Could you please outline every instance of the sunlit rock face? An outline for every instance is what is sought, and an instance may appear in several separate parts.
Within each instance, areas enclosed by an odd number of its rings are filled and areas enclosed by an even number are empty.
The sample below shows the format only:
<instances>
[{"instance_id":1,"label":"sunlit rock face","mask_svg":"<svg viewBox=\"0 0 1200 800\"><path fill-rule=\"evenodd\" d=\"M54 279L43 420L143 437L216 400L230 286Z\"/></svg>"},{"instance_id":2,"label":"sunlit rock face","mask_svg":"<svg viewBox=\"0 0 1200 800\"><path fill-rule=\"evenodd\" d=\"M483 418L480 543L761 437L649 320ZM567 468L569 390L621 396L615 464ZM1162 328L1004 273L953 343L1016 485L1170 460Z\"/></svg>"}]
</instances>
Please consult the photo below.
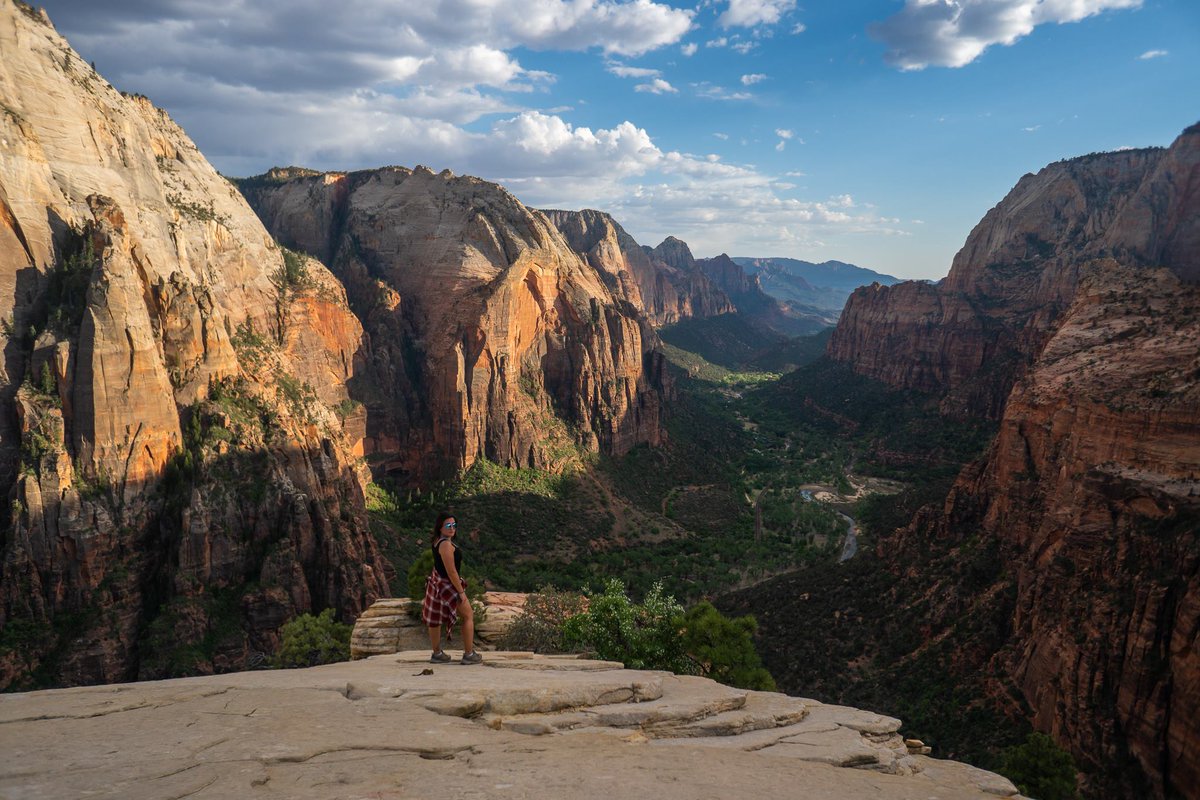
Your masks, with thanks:
<instances>
[{"instance_id":1,"label":"sunlit rock face","mask_svg":"<svg viewBox=\"0 0 1200 800\"><path fill-rule=\"evenodd\" d=\"M319 263L294 256L291 266L233 185L216 172L177 125L143 97L121 95L77 55L40 12L7 2L0 9L0 313L6 325L0 384L0 474L7 492L0 572L0 621L8 645L0 655L0 685L83 683L232 669L274 649L279 624L297 612L329 606L349 618L386 591L381 560L366 530L360 470L361 435L342 419L363 333L338 284Z\"/></svg>"},{"instance_id":2,"label":"sunlit rock face","mask_svg":"<svg viewBox=\"0 0 1200 800\"><path fill-rule=\"evenodd\" d=\"M1097 154L1055 163L1021 179L1004 200L985 215L956 256L948 276L937 284L908 282L888 287L877 285L859 288L851 297L829 344L829 355L893 386L945 393L944 408L955 415L999 417L1013 383L1047 343L1076 294L1083 265L1094 258L1111 257L1129 267L1166 267L1187 283L1200 280L1200 126L1186 130L1168 149L1146 149Z\"/></svg>"},{"instance_id":3,"label":"sunlit rock face","mask_svg":"<svg viewBox=\"0 0 1200 800\"><path fill-rule=\"evenodd\" d=\"M593 210L573 211L548 210L543 212L559 229L570 246L582 255L598 272L615 295L630 302L656 327L672 324L688 318L707 317L737 311L728 296L700 271L686 243L671 236L656 248L642 247L607 213Z\"/></svg>"},{"instance_id":4,"label":"sunlit rock face","mask_svg":"<svg viewBox=\"0 0 1200 800\"><path fill-rule=\"evenodd\" d=\"M392 167L353 173L306 174L278 171L242 182L243 190L269 229L285 243L324 259L347 287L351 304L369 333L364 374L351 387L368 408L366 450L385 470L410 481L451 474L483 458L511 467L558 468L573 447L621 455L637 443L662 441L661 408L669 387L656 335L627 295L611 290L606 272L584 261L543 214L528 209L501 187L475 178Z\"/></svg>"}]
</instances>

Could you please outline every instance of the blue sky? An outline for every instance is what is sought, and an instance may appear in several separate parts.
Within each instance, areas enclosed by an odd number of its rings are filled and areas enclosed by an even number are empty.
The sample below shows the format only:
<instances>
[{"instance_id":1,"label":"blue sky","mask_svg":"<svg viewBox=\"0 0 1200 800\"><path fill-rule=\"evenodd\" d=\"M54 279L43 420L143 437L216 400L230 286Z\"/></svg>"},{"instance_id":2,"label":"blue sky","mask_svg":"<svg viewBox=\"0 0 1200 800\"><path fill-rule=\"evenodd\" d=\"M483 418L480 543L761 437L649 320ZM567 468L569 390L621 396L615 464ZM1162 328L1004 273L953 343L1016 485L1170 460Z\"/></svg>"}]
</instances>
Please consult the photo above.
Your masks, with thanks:
<instances>
[{"instance_id":1,"label":"blue sky","mask_svg":"<svg viewBox=\"0 0 1200 800\"><path fill-rule=\"evenodd\" d=\"M304 0L113 0L53 0L44 3L58 29L120 89L145 93L180 122L220 171L249 175L281 163L335 170L417 162L499 181L530 206L607 209L644 245L676 234L700 256L719 254L845 260L903 277L940 278L971 228L1023 175L1061 158L1123 147L1165 146L1200 115L1200 3L1195 0L929 0L798 3L791 0L719 0L697 4L648 0L349 0L341 5Z\"/></svg>"}]
</instances>

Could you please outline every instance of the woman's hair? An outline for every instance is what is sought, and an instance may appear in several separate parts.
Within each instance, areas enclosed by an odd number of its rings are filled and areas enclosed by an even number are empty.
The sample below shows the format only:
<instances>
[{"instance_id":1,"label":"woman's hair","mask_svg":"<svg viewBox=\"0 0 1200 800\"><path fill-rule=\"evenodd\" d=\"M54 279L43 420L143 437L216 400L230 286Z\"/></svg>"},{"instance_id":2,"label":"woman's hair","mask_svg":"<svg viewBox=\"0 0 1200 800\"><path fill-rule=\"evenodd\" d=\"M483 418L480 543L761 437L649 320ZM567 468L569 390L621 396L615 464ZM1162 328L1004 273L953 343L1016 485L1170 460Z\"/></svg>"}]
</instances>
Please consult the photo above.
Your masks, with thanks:
<instances>
[{"instance_id":1,"label":"woman's hair","mask_svg":"<svg viewBox=\"0 0 1200 800\"><path fill-rule=\"evenodd\" d=\"M455 519L455 514L443 510L437 517L432 533L430 541L431 545L434 544L441 535L442 527L446 520L451 519Z\"/></svg>"}]
</instances>

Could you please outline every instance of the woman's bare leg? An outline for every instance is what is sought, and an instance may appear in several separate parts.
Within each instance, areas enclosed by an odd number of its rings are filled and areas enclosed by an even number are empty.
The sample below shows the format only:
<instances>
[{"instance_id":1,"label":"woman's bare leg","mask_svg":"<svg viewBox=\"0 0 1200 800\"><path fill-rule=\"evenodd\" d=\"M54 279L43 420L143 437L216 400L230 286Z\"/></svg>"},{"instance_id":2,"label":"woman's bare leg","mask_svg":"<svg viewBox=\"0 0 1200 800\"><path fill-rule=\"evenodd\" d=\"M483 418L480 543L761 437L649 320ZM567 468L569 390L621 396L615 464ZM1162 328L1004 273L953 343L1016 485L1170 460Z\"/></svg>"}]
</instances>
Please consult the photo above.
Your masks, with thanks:
<instances>
[{"instance_id":1,"label":"woman's bare leg","mask_svg":"<svg viewBox=\"0 0 1200 800\"><path fill-rule=\"evenodd\" d=\"M435 654L441 651L441 629L440 625L435 627L428 627L428 630L432 649Z\"/></svg>"},{"instance_id":2,"label":"woman's bare leg","mask_svg":"<svg viewBox=\"0 0 1200 800\"><path fill-rule=\"evenodd\" d=\"M473 612L469 600L463 599L460 604L459 612L462 619L464 653L470 653L474 651L473 644L474 629Z\"/></svg>"}]
</instances>

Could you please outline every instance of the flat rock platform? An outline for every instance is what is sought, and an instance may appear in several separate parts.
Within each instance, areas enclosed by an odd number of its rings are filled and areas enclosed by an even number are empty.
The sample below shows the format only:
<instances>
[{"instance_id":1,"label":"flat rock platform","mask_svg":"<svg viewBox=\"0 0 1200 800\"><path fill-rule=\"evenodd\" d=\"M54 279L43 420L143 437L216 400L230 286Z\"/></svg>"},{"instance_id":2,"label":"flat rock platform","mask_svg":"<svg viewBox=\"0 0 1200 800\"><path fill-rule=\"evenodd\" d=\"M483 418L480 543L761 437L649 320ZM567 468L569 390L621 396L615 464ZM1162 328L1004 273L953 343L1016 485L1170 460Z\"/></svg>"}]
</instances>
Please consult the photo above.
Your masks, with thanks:
<instances>
[{"instance_id":1,"label":"flat rock platform","mask_svg":"<svg viewBox=\"0 0 1200 800\"><path fill-rule=\"evenodd\" d=\"M625 669L616 663L509 652L486 653L483 666L430 665L427 651L409 651L307 669L258 671L162 681L0 695L0 796L3 800L245 798L304 800L415 800L419 798L588 798L654 800L747 797L886 800L954 800L1019 796L1011 783L996 774L920 754L899 735L900 721L865 711L780 694L737 690L700 678Z\"/></svg>"}]
</instances>

